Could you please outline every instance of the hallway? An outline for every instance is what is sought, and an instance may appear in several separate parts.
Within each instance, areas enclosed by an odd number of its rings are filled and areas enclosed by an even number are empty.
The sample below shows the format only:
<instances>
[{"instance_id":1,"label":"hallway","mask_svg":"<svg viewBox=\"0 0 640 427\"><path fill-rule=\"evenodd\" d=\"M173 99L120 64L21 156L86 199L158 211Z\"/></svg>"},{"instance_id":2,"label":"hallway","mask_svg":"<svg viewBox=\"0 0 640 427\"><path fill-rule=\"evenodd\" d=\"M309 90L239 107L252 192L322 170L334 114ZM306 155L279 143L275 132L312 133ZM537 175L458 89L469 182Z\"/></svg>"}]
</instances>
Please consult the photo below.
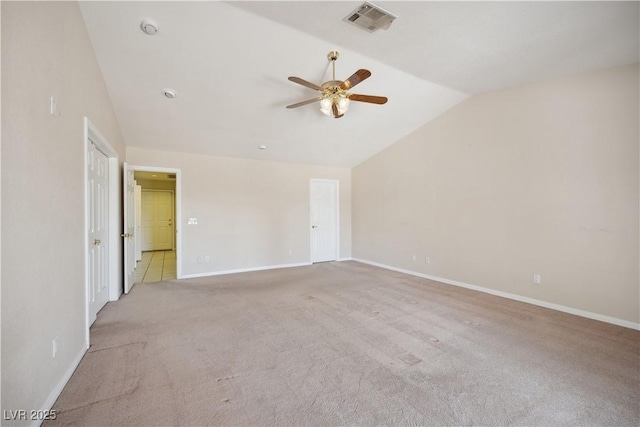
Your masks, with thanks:
<instances>
[{"instance_id":1,"label":"hallway","mask_svg":"<svg viewBox=\"0 0 640 427\"><path fill-rule=\"evenodd\" d=\"M134 279L134 283L148 283L176 279L176 252L170 250L166 251L148 251L142 253L142 258L137 264Z\"/></svg>"}]
</instances>

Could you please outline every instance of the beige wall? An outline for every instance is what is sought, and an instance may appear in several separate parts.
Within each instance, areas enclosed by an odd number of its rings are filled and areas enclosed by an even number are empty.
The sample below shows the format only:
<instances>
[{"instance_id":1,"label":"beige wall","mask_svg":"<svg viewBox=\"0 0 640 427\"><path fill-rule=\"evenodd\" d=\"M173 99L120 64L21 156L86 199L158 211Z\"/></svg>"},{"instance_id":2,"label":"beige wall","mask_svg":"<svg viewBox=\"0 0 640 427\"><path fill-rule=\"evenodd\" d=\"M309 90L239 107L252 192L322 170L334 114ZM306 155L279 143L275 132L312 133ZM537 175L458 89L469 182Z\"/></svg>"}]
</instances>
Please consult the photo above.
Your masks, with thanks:
<instances>
[{"instance_id":1,"label":"beige wall","mask_svg":"<svg viewBox=\"0 0 640 427\"><path fill-rule=\"evenodd\" d=\"M635 323L640 322L639 307L639 69L635 65L519 87L475 96L353 169L353 257L574 308ZM542 284L532 285L532 273L541 273Z\"/></svg>"},{"instance_id":2,"label":"beige wall","mask_svg":"<svg viewBox=\"0 0 640 427\"><path fill-rule=\"evenodd\" d=\"M124 159L124 145L77 3L70 2L2 2L2 168L2 336L2 410L47 409L54 392L84 350L85 341L84 212L84 164L83 117L87 116ZM49 98L53 94L57 99L59 117L49 115ZM57 338L59 349L56 358L52 358L52 341Z\"/></svg>"},{"instance_id":3,"label":"beige wall","mask_svg":"<svg viewBox=\"0 0 640 427\"><path fill-rule=\"evenodd\" d=\"M332 179L339 180L340 203L340 258L351 258L351 169L278 162L240 159L167 152L127 147L127 162L135 165L181 169L182 228L182 275L193 275L240 269L293 264L309 262L310 253L309 212L309 187L311 178ZM198 263L197 258L210 256L210 263ZM198 225L187 225L188 218L197 218Z\"/></svg>"}]
</instances>

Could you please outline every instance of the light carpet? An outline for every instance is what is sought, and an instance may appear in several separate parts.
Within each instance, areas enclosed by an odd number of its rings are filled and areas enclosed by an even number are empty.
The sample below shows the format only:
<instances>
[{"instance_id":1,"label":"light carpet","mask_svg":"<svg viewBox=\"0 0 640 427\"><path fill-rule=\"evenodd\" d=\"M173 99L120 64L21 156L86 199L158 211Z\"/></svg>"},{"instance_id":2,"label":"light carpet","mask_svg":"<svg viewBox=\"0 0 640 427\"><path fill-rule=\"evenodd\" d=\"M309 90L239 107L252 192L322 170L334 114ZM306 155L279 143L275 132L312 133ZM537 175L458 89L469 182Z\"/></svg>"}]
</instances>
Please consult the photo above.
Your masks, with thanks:
<instances>
[{"instance_id":1,"label":"light carpet","mask_svg":"<svg viewBox=\"0 0 640 427\"><path fill-rule=\"evenodd\" d=\"M640 425L640 332L354 262L340 262L285 269L136 285L131 293L103 308L91 330L91 347L56 403L57 419L43 425L240 425L244 426L387 425Z\"/></svg>"}]
</instances>

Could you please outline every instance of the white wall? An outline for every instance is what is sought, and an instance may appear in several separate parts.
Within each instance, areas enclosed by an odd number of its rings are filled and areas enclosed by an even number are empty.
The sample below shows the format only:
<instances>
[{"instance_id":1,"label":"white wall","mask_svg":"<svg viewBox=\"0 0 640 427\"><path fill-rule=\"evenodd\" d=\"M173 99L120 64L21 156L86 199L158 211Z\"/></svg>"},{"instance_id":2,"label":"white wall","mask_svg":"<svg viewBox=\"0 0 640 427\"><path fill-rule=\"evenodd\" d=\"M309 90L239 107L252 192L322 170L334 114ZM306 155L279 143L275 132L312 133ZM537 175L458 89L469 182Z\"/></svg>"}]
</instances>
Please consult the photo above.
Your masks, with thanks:
<instances>
[{"instance_id":1,"label":"white wall","mask_svg":"<svg viewBox=\"0 0 640 427\"><path fill-rule=\"evenodd\" d=\"M639 71L637 64L474 96L354 169L353 174L353 257L585 311L637 324L640 320L639 267ZM541 273L541 285L532 285L532 273Z\"/></svg>"},{"instance_id":2,"label":"white wall","mask_svg":"<svg viewBox=\"0 0 640 427\"><path fill-rule=\"evenodd\" d=\"M77 2L2 2L2 167L2 305L1 309L2 323L2 410L48 408L67 375L84 351L85 341L84 141L83 117L87 116L124 159L124 145ZM57 117L49 115L49 98L56 96L59 113ZM56 358L52 358L52 341L55 337L59 348Z\"/></svg>"},{"instance_id":3,"label":"white wall","mask_svg":"<svg viewBox=\"0 0 640 427\"><path fill-rule=\"evenodd\" d=\"M351 258L351 169L279 162L251 160L169 152L127 147L127 162L134 165L181 169L182 229L182 274L187 276L233 270L304 263L308 263L310 258L309 188L311 178L332 179L339 180L340 202L340 258ZM198 263L198 257L210 256L210 263ZM188 218L197 218L198 225L187 225Z\"/></svg>"}]
</instances>

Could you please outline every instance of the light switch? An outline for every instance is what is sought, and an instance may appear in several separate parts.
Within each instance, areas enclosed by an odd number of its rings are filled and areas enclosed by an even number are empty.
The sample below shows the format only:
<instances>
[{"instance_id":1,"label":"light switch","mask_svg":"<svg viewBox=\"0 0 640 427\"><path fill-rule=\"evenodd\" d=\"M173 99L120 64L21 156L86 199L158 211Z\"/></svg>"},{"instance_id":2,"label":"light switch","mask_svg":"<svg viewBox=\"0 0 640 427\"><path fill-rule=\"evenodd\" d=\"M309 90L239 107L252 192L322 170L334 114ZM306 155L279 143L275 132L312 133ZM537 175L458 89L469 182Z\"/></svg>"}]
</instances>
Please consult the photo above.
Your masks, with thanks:
<instances>
[{"instance_id":1,"label":"light switch","mask_svg":"<svg viewBox=\"0 0 640 427\"><path fill-rule=\"evenodd\" d=\"M189 218L188 221L188 225L197 225L197 218Z\"/></svg>"},{"instance_id":2,"label":"light switch","mask_svg":"<svg viewBox=\"0 0 640 427\"><path fill-rule=\"evenodd\" d=\"M50 98L50 115L55 116L57 115L57 104L55 99L52 95Z\"/></svg>"}]
</instances>

